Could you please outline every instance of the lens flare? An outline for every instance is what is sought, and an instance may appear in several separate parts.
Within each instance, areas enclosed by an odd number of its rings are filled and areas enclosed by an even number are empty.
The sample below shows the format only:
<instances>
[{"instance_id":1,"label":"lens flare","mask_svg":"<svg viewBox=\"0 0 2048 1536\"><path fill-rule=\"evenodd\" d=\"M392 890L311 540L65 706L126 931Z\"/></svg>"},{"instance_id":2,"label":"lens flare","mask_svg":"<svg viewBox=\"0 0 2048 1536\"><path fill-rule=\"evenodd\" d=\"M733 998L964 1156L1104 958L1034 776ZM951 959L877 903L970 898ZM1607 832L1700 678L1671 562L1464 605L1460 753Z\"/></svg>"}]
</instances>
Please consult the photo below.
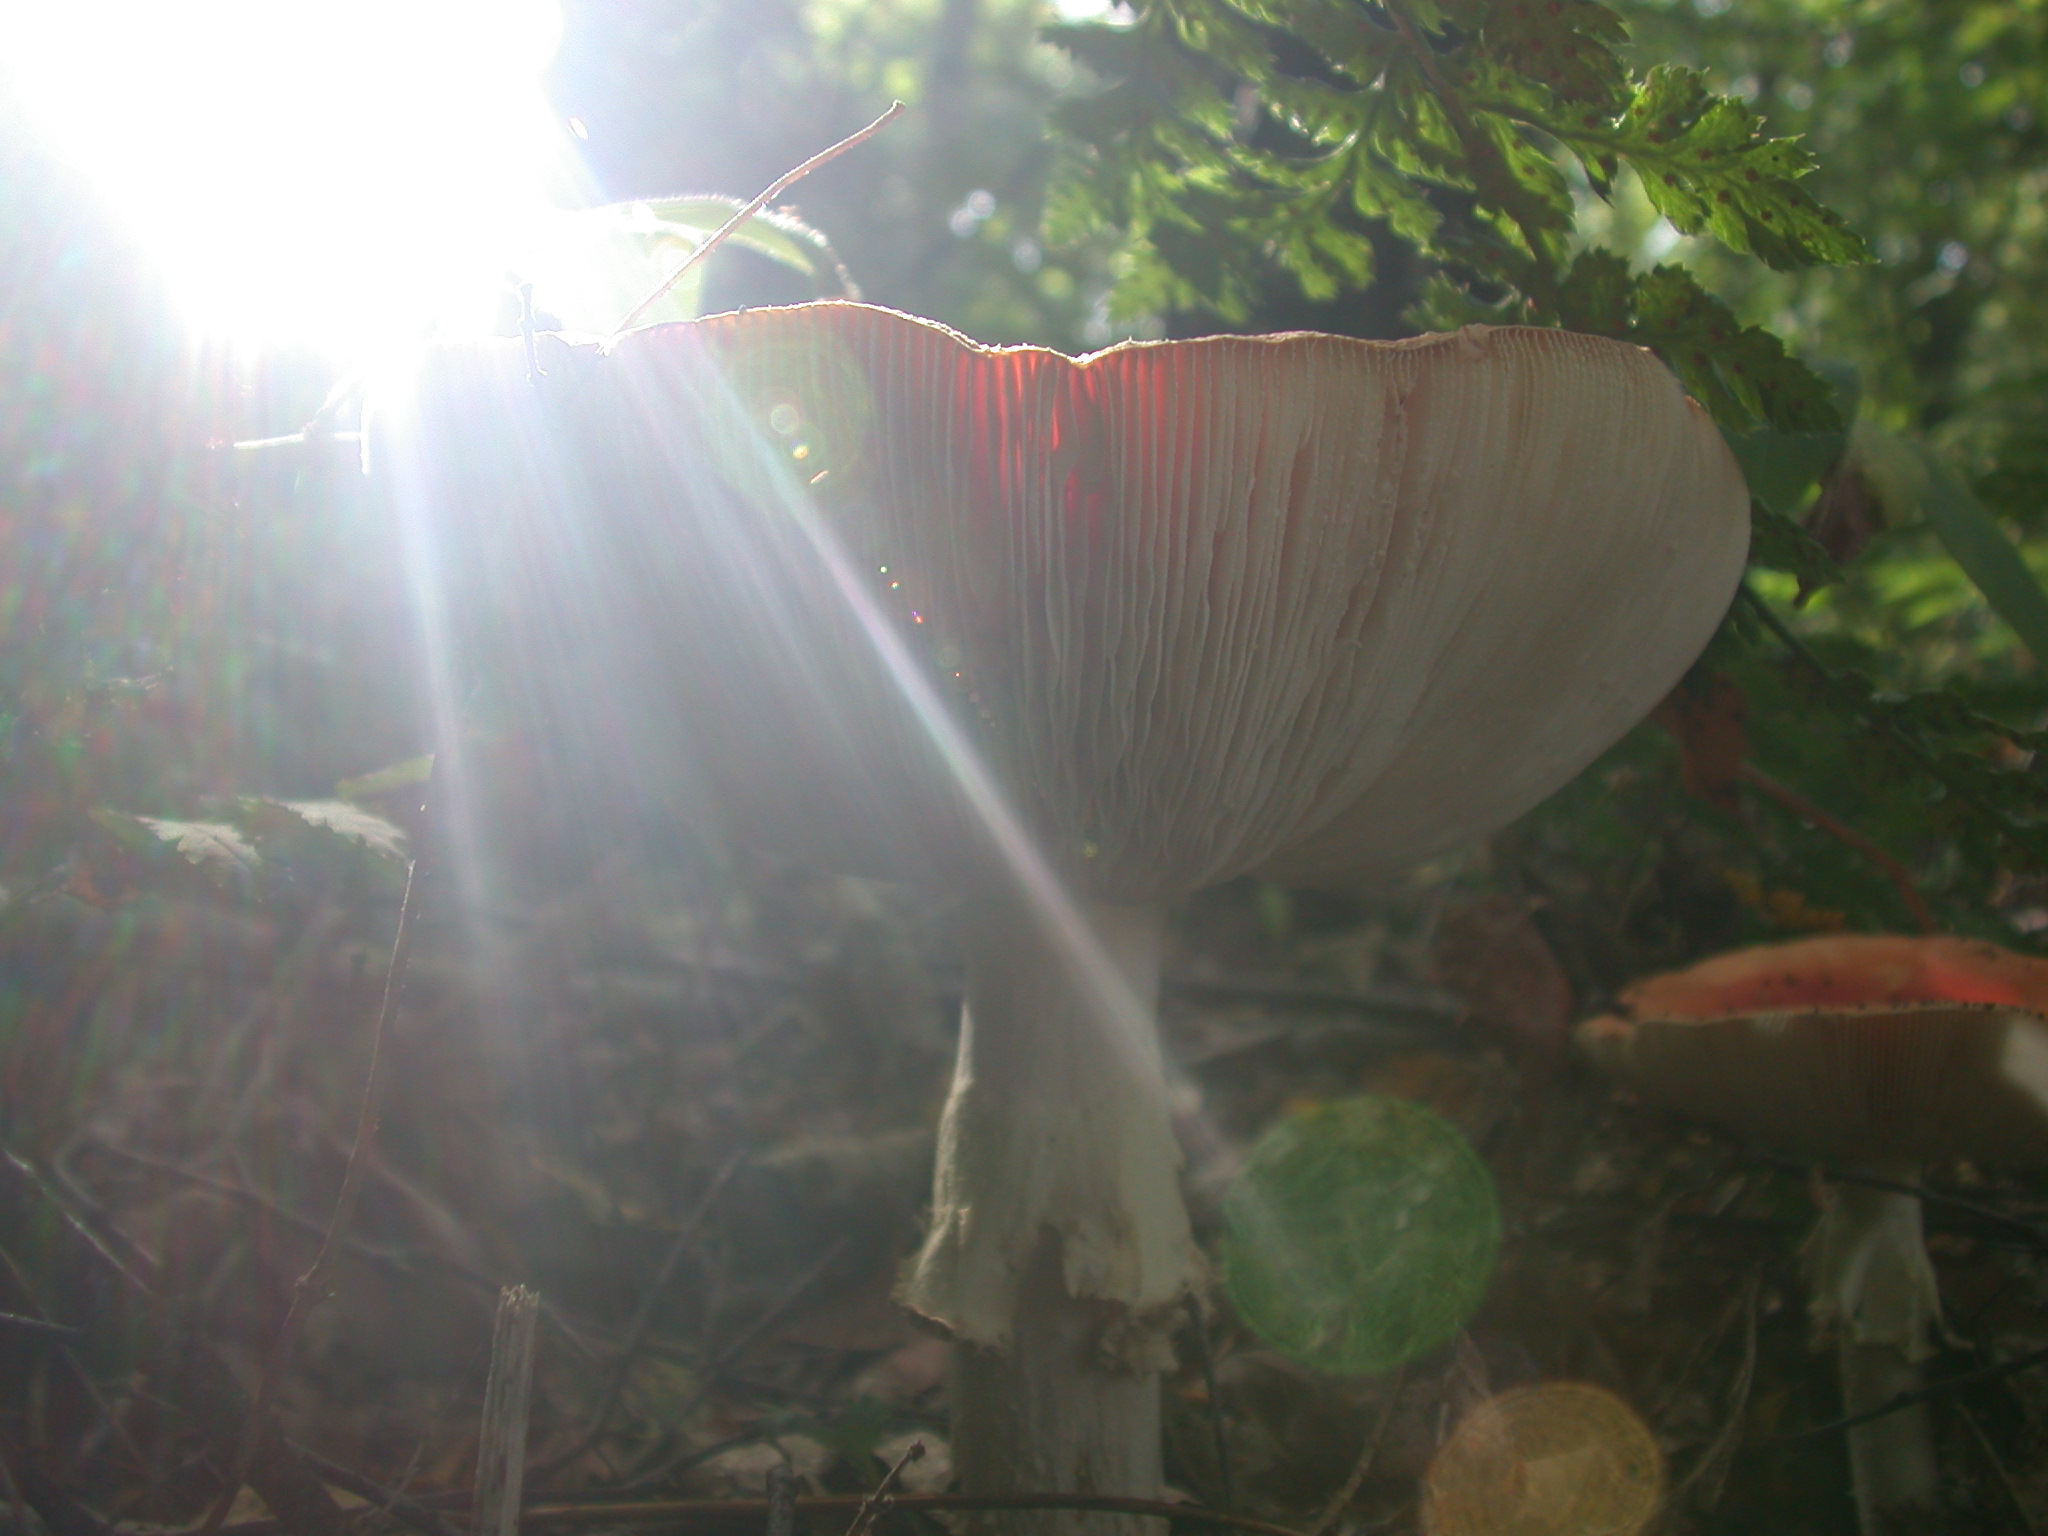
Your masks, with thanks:
<instances>
[{"instance_id":1,"label":"lens flare","mask_svg":"<svg viewBox=\"0 0 2048 1536\"><path fill-rule=\"evenodd\" d=\"M1664 1465L1655 1437L1639 1416L1612 1392L1584 1383L1550 1383L1508 1391L1484 1402L1467 1415L1437 1453L1426 1479L1424 1526L1428 1536L1637 1536L1657 1513L1664 1491Z\"/></svg>"},{"instance_id":2,"label":"lens flare","mask_svg":"<svg viewBox=\"0 0 2048 1536\"><path fill-rule=\"evenodd\" d=\"M495 314L509 250L549 208L548 191L573 188L575 161L538 85L561 28L551 0L72 0L0 0L0 80L54 154L83 170L156 264L193 329L246 344L309 344L352 357L413 339L429 321L448 329L487 330Z\"/></svg>"},{"instance_id":3,"label":"lens flare","mask_svg":"<svg viewBox=\"0 0 2048 1536\"><path fill-rule=\"evenodd\" d=\"M1418 1105L1390 1097L1373 1096L1308 1108L1274 1125L1255 1145L1225 1201L1224 1283L1241 1315L1273 1347L1318 1370L1362 1374L1380 1373L1450 1340L1478 1306L1489 1282L1499 1239L1499 1210L1491 1178L1479 1156L1452 1125Z\"/></svg>"}]
</instances>

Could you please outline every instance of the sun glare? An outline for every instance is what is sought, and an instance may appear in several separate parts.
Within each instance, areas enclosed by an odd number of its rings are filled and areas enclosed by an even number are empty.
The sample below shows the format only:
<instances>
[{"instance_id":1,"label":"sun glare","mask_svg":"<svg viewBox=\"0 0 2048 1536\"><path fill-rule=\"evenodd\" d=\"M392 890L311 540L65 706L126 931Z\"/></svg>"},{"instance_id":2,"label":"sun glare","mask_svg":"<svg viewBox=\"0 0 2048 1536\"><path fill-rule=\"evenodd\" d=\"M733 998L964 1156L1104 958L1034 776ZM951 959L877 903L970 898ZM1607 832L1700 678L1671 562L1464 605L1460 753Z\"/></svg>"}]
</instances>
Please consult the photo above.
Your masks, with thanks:
<instances>
[{"instance_id":1,"label":"sun glare","mask_svg":"<svg viewBox=\"0 0 2048 1536\"><path fill-rule=\"evenodd\" d=\"M538 84L561 30L553 0L77 0L0 0L0 78L52 152L84 172L162 270L174 300L195 330L243 344L309 344L343 356L365 356L416 337L429 326L458 331L487 327L505 279L506 253L549 208L549 194L575 194L575 157Z\"/></svg>"}]
</instances>

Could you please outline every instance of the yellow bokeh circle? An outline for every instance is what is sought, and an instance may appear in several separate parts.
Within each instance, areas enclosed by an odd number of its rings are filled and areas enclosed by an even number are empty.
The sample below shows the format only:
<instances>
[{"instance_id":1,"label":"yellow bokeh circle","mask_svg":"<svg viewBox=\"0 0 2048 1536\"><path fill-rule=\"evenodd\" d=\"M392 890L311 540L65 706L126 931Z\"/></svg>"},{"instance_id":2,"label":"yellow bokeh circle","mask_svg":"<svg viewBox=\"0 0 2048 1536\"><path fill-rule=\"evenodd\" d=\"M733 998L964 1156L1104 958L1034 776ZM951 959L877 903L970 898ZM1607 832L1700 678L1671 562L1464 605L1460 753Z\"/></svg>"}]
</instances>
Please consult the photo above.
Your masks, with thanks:
<instances>
[{"instance_id":1,"label":"yellow bokeh circle","mask_svg":"<svg viewBox=\"0 0 2048 1536\"><path fill-rule=\"evenodd\" d=\"M1510 1390L1485 1401L1468 1413L1436 1454L1426 1479L1424 1528L1428 1536L1637 1536L1656 1514L1664 1493L1664 1462L1657 1441L1639 1416L1612 1392L1584 1383L1550 1383Z\"/></svg>"}]
</instances>

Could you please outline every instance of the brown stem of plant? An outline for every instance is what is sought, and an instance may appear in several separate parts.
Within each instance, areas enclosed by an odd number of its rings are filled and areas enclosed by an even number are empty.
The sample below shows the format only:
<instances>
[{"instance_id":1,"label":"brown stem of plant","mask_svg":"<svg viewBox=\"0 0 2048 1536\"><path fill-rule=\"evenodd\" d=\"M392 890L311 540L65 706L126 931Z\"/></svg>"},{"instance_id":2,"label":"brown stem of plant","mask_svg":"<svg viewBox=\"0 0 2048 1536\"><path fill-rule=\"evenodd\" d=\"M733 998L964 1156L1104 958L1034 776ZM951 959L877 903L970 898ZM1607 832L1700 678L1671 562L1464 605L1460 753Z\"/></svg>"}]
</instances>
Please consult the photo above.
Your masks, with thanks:
<instances>
[{"instance_id":1,"label":"brown stem of plant","mask_svg":"<svg viewBox=\"0 0 2048 1536\"><path fill-rule=\"evenodd\" d=\"M1304 1536L1318 1536L1332 1527L1356 1495L1375 1462L1406 1382L1407 1364L1402 1362L1387 1385L1386 1394L1372 1429L1353 1468L1344 1483L1309 1527Z\"/></svg>"},{"instance_id":2,"label":"brown stem of plant","mask_svg":"<svg viewBox=\"0 0 2048 1536\"><path fill-rule=\"evenodd\" d=\"M1903 864L1866 836L1820 808L1788 786L1782 784L1745 760L1737 766L1737 776L1780 806L1864 856L1883 874L1896 890L1922 933L1940 932L1939 923L1916 888L1911 874Z\"/></svg>"},{"instance_id":3,"label":"brown stem of plant","mask_svg":"<svg viewBox=\"0 0 2048 1536\"><path fill-rule=\"evenodd\" d=\"M1480 131L1460 94L1439 68L1434 51L1397 0L1382 0L1383 7L1428 87L1442 107L1463 148L1480 191L1490 193L1515 224L1529 248L1530 264L1525 276L1526 296L1535 300L1553 317L1560 315L1560 297L1557 283L1548 266L1537 222L1529 212L1522 189L1492 143Z\"/></svg>"},{"instance_id":4,"label":"brown stem of plant","mask_svg":"<svg viewBox=\"0 0 2048 1536\"><path fill-rule=\"evenodd\" d=\"M417 856L408 867L404 892L370 1044L369 1058L352 1145L329 1223L313 1261L295 1282L289 1308L265 1355L262 1372L228 1478L208 1511L197 1536L218 1536L238 1492L246 1480L268 1427L275 1398L307 1315L320 1298L330 1263L343 1244L357 1204L377 1131L381 1101L386 1037L404 979L416 912L420 862Z\"/></svg>"},{"instance_id":5,"label":"brown stem of plant","mask_svg":"<svg viewBox=\"0 0 2048 1536\"><path fill-rule=\"evenodd\" d=\"M2048 863L2048 837L2037 828L2018 824L1978 794L1972 785L1942 764L1939 758L1881 717L1872 715L1851 686L1824 663L1746 582L1738 588L1737 599L1825 689L1845 712L1881 737L1980 816L1986 825L2039 861Z\"/></svg>"},{"instance_id":6,"label":"brown stem of plant","mask_svg":"<svg viewBox=\"0 0 2048 1536\"><path fill-rule=\"evenodd\" d=\"M882 1509L894 1503L891 1493L907 1466L925 1456L925 1447L922 1440L914 1440L861 1505L845 1536L865 1536Z\"/></svg>"},{"instance_id":7,"label":"brown stem of plant","mask_svg":"<svg viewBox=\"0 0 2048 1536\"><path fill-rule=\"evenodd\" d=\"M744 1152L733 1153L715 1172L693 1210L686 1216L645 1293L619 1344L598 1405L583 1433L568 1447L529 1469L530 1475L539 1480L572 1463L597 1444L620 1401L659 1300L664 1293L674 1271L708 1219L727 1183L745 1160Z\"/></svg>"},{"instance_id":8,"label":"brown stem of plant","mask_svg":"<svg viewBox=\"0 0 2048 1536\"><path fill-rule=\"evenodd\" d=\"M1291 1528L1246 1516L1190 1504L1132 1497L1021 1493L998 1495L931 1494L894 1496L891 1505L897 1511L1062 1510L1157 1517L1178 1524L1242 1531L1254 1536L1302 1536ZM769 1499L709 1499L529 1506L522 1513L522 1525L529 1528L633 1525L700 1521L728 1526L740 1519L760 1520L770 1511ZM857 1511L870 1495L822 1495L796 1499L798 1512ZM228 1527L222 1536L287 1536L281 1521L258 1519Z\"/></svg>"},{"instance_id":9,"label":"brown stem of plant","mask_svg":"<svg viewBox=\"0 0 2048 1536\"><path fill-rule=\"evenodd\" d=\"M771 200L804 177L878 134L906 110L905 103L896 100L882 115L862 129L818 153L774 181L705 240L693 249L673 272L633 307L614 329L607 346L624 334L692 269L714 251L750 219L763 210Z\"/></svg>"}]
</instances>

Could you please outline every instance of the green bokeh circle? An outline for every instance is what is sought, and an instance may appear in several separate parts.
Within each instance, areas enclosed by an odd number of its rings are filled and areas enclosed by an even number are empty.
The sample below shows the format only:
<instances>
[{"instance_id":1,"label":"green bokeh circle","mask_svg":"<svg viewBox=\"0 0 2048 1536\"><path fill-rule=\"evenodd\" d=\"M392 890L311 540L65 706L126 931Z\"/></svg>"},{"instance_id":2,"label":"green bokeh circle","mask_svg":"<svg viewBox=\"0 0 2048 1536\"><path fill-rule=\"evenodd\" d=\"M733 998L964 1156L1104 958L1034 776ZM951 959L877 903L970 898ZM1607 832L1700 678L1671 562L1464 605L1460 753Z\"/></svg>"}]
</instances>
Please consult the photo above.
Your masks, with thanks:
<instances>
[{"instance_id":1,"label":"green bokeh circle","mask_svg":"<svg viewBox=\"0 0 2048 1536\"><path fill-rule=\"evenodd\" d=\"M1491 1277L1500 1237L1499 1207L1489 1171L1463 1136L1443 1118L1413 1103L1383 1096L1369 1096L1300 1110L1270 1128L1255 1144L1224 1202L1223 1270L1225 1287L1241 1316L1271 1346L1307 1366L1338 1374L1378 1374L1450 1340L1479 1305Z\"/></svg>"}]
</instances>

